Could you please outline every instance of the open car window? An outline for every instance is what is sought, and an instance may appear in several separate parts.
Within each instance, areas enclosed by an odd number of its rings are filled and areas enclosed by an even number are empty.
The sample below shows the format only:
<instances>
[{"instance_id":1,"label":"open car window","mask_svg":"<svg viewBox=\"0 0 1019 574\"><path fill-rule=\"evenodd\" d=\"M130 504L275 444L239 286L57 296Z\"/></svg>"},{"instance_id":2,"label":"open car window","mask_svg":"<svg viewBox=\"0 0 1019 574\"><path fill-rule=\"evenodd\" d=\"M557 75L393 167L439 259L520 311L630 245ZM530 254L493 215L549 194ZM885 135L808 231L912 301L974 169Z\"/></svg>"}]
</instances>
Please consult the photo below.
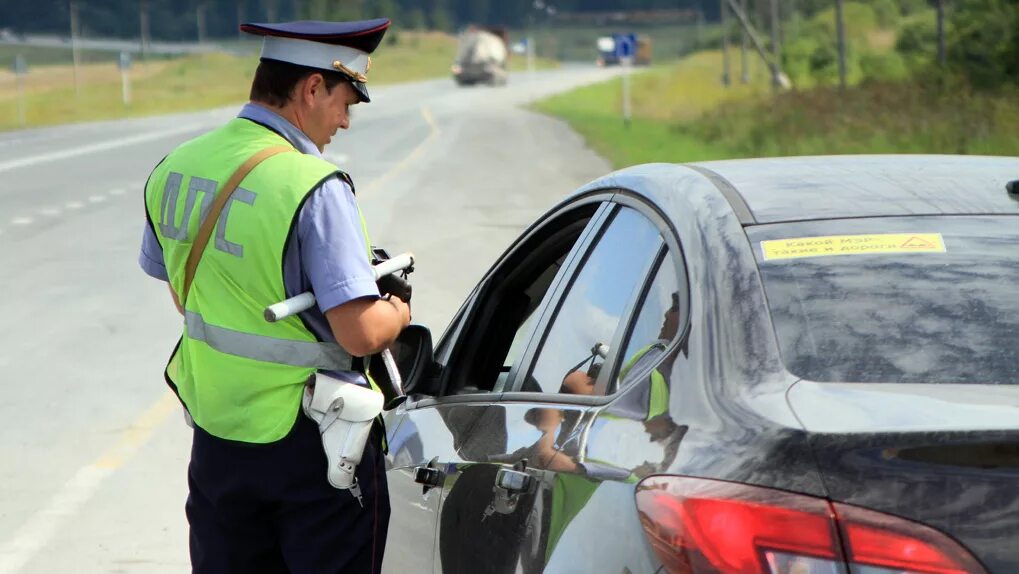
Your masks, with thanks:
<instances>
[{"instance_id":1,"label":"open car window","mask_svg":"<svg viewBox=\"0 0 1019 574\"><path fill-rule=\"evenodd\" d=\"M600 221L600 203L588 203L553 217L512 250L487 276L476 294L474 304L460 319L464 323L457 326L443 380L443 395L465 395L505 391L512 379L545 309L574 253Z\"/></svg>"},{"instance_id":2,"label":"open car window","mask_svg":"<svg viewBox=\"0 0 1019 574\"><path fill-rule=\"evenodd\" d=\"M526 302L526 308L522 314L524 318L520 325L516 330L506 355L503 360L494 390L499 391L504 391L513 367L521 359L527 343L537 323L541 303L545 298L554 279L559 272L567 255L565 253L543 271L532 284L523 289L523 295Z\"/></svg>"}]
</instances>

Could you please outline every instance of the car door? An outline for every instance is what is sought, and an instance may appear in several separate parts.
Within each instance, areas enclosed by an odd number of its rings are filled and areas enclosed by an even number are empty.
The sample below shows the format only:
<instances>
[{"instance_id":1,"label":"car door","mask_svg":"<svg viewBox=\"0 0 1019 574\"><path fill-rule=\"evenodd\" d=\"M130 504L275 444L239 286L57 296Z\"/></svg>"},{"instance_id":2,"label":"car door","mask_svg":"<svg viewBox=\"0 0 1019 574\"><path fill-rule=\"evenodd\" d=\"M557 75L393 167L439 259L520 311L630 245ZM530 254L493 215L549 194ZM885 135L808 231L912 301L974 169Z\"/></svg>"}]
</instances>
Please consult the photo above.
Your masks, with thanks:
<instances>
[{"instance_id":1,"label":"car door","mask_svg":"<svg viewBox=\"0 0 1019 574\"><path fill-rule=\"evenodd\" d=\"M458 451L459 461L443 466L443 493L439 519L435 571L444 573L489 572L540 572L545 569L567 524L575 517L605 479L623 480L631 474L620 469L590 469L584 465L585 438L595 406L610 399L594 394L616 365L610 345L620 340L649 276L659 261L663 240L656 226L634 209L611 204L587 241L578 243L557 284L545 295L542 313L522 337L520 359L501 366L506 379L500 393L491 397L469 417L471 427ZM478 310L506 305L505 301L497 297L477 301Z\"/></svg>"},{"instance_id":2,"label":"car door","mask_svg":"<svg viewBox=\"0 0 1019 574\"><path fill-rule=\"evenodd\" d=\"M436 550L441 498L447 484L459 481L461 467L506 444L509 429L487 409L504 390L551 298L582 247L588 244L607 214L603 201L612 195L608 193L588 197L554 211L517 241L484 278L459 313L434 351L437 374L408 389L408 400L384 415L388 433L387 477L392 510L384 567L385 572L431 571L433 560L439 561ZM465 492L475 473L471 473L460 492ZM485 526L490 530L498 517ZM486 488L490 493L493 476Z\"/></svg>"}]
</instances>

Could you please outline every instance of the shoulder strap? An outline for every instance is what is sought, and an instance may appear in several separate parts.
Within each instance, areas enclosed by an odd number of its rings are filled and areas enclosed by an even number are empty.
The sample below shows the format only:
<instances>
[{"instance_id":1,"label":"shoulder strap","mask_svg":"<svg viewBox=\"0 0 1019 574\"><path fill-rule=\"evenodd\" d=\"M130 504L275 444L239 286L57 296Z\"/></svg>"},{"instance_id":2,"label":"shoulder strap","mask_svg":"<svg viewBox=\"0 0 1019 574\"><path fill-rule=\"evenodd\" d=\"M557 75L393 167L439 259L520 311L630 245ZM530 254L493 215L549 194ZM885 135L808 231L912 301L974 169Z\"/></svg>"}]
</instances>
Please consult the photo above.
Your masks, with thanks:
<instances>
[{"instance_id":1,"label":"shoulder strap","mask_svg":"<svg viewBox=\"0 0 1019 574\"><path fill-rule=\"evenodd\" d=\"M356 192L352 178L345 172L341 170L338 170L337 173L340 179L348 185L351 189L352 193L356 196Z\"/></svg>"},{"instance_id":2,"label":"shoulder strap","mask_svg":"<svg viewBox=\"0 0 1019 574\"><path fill-rule=\"evenodd\" d=\"M247 175L259 164L270 157L282 153L296 151L293 147L285 146L273 146L259 151L242 164L234 173L216 196L207 216L201 225L190 251L186 262L184 283L180 301L183 307L186 303L196 270L212 232L216 225L220 213L231 195Z\"/></svg>"}]
</instances>

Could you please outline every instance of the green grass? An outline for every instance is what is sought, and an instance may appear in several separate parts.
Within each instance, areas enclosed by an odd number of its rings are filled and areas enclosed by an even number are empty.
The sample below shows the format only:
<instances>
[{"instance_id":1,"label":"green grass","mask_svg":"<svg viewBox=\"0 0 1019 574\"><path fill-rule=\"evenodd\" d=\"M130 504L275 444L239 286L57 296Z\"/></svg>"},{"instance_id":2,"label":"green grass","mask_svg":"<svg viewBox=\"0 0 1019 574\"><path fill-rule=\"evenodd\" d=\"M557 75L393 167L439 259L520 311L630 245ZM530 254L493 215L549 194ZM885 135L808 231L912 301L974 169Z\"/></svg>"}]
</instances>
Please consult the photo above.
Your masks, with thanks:
<instances>
[{"instance_id":1,"label":"green grass","mask_svg":"<svg viewBox=\"0 0 1019 574\"><path fill-rule=\"evenodd\" d=\"M76 95L71 66L39 67L23 78L25 126L53 125L71 122L141 116L173 112L206 109L245 100L252 73L257 63L256 58L242 58L221 54L200 55L173 60L138 63L131 70L132 104L122 104L120 73L115 64L92 64L81 68L81 90ZM18 128L16 88L14 78L9 75L0 78L0 129Z\"/></svg>"},{"instance_id":2,"label":"green grass","mask_svg":"<svg viewBox=\"0 0 1019 574\"><path fill-rule=\"evenodd\" d=\"M756 65L750 83L742 86L739 82L727 89L720 83L721 55L717 52L703 52L681 61L632 74L633 118L629 126L624 125L622 117L622 78L585 87L541 101L534 107L540 111L564 119L587 140L590 146L618 167L639 163L696 161L728 157L732 154L726 147L708 142L695 135L683 133L680 127L716 107L719 103L760 99L770 93L768 80L761 65Z\"/></svg>"},{"instance_id":3,"label":"green grass","mask_svg":"<svg viewBox=\"0 0 1019 574\"><path fill-rule=\"evenodd\" d=\"M131 71L132 104L125 106L122 102L120 73L112 59L81 66L80 90L76 95L70 58L62 62L56 53L48 55L56 65L32 65L43 52L34 52L29 59L30 73L21 78L24 97L25 127L60 124L72 122L142 116L207 109L246 101L257 59L254 55L238 56L218 53L192 56L170 60L152 60L135 63ZM371 86L449 76L456 49L456 39L446 33L401 33L395 43L384 43L373 56L373 66L369 74ZM9 64L0 73L0 130L19 128L17 86ZM13 62L14 52L0 52L0 58L7 57Z\"/></svg>"},{"instance_id":4,"label":"green grass","mask_svg":"<svg viewBox=\"0 0 1019 574\"><path fill-rule=\"evenodd\" d=\"M733 156L751 157L817 154L896 153L934 153L1000 155L1019 155L1019 110L1015 105L1019 91L1014 89L997 92L974 91L963 85L939 85L935 83L899 83L856 85L842 92L835 88L820 88L808 91L786 93L769 100L739 104L724 104L697 120L677 127L684 138L691 138L730 150Z\"/></svg>"},{"instance_id":5,"label":"green grass","mask_svg":"<svg viewBox=\"0 0 1019 574\"><path fill-rule=\"evenodd\" d=\"M1019 88L991 92L976 91L959 82L934 78L921 81L865 82L842 91L830 86L773 94L761 69L751 84L723 88L718 80L719 53L700 53L677 63L633 75L633 122L626 128L621 119L621 79L563 93L535 104L536 109L565 120L617 168L646 162L681 162L746 157L827 154L890 153L927 153L1019 155Z\"/></svg>"}]
</instances>

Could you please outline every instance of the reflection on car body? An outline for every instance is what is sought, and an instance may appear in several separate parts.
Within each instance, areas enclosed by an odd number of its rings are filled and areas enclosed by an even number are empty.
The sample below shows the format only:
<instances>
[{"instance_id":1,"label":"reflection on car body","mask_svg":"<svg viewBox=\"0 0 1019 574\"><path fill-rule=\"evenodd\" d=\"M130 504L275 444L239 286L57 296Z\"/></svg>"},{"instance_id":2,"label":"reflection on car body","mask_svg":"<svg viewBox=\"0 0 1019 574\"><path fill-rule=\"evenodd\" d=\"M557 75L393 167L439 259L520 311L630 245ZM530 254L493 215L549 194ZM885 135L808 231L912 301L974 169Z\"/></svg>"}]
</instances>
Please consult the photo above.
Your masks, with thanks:
<instances>
[{"instance_id":1,"label":"reflection on car body","mask_svg":"<svg viewBox=\"0 0 1019 574\"><path fill-rule=\"evenodd\" d=\"M404 368L410 396L386 414L393 513L385 570L392 572L753 572L762 574L935 572L1012 574L1019 571L1019 501L1019 359L1013 343L1019 333L1019 254L1019 202L1005 187L1019 177L1019 158L863 156L730 161L687 165L648 165L613 173L582 188L528 229L485 275L428 357Z\"/></svg>"}]
</instances>

